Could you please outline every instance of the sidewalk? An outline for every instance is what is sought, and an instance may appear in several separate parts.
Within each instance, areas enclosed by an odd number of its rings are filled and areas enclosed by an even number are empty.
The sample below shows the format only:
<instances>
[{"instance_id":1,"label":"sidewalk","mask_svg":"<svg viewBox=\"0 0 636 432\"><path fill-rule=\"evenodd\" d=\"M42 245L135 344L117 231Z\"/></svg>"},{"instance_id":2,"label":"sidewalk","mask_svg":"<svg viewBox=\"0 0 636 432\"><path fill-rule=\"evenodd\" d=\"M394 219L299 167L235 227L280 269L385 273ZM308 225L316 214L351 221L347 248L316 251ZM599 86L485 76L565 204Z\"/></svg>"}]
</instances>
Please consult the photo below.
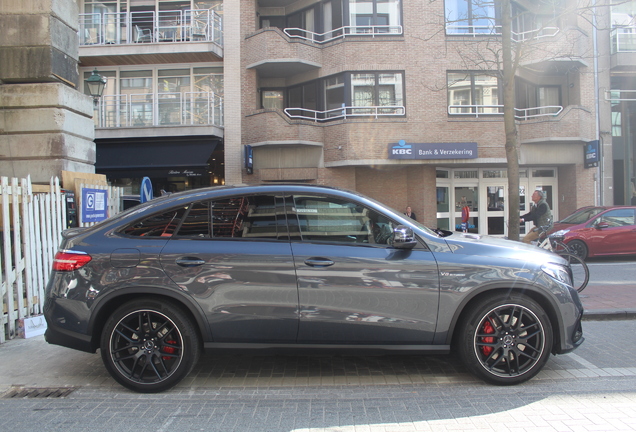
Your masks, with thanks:
<instances>
[{"instance_id":1,"label":"sidewalk","mask_svg":"<svg viewBox=\"0 0 636 432\"><path fill-rule=\"evenodd\" d=\"M589 320L624 319L636 319L636 282L632 283L591 283L579 294L585 309L584 319Z\"/></svg>"}]
</instances>

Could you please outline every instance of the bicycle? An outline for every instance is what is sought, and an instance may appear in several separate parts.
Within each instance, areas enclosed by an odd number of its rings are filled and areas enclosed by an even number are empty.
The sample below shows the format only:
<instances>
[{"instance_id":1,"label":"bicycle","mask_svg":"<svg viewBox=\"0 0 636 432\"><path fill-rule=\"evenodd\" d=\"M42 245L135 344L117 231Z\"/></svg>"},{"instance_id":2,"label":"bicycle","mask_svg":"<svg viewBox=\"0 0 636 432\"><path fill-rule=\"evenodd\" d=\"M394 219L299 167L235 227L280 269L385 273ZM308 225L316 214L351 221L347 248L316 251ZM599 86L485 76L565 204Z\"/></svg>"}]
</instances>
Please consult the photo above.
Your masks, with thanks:
<instances>
[{"instance_id":1,"label":"bicycle","mask_svg":"<svg viewBox=\"0 0 636 432\"><path fill-rule=\"evenodd\" d=\"M539 230L539 241L537 246L555 253L567 260L569 264L573 287L580 293L585 289L589 281L589 268L583 259L581 258L563 242L564 238L561 236L547 235L551 225L537 227Z\"/></svg>"}]
</instances>

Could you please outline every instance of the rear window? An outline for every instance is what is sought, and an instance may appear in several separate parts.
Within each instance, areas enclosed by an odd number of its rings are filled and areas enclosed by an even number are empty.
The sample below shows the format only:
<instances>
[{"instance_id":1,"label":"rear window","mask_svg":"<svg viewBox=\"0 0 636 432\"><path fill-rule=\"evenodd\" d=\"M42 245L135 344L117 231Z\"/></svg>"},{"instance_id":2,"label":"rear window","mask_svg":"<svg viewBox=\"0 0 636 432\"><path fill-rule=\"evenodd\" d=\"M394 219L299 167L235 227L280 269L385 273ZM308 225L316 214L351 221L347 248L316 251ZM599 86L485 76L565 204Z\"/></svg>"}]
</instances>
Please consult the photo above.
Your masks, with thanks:
<instances>
[{"instance_id":1,"label":"rear window","mask_svg":"<svg viewBox=\"0 0 636 432\"><path fill-rule=\"evenodd\" d=\"M134 223L128 226L121 231L125 235L141 237L169 237L173 234L185 213L187 207L181 207L159 214L155 214Z\"/></svg>"}]
</instances>

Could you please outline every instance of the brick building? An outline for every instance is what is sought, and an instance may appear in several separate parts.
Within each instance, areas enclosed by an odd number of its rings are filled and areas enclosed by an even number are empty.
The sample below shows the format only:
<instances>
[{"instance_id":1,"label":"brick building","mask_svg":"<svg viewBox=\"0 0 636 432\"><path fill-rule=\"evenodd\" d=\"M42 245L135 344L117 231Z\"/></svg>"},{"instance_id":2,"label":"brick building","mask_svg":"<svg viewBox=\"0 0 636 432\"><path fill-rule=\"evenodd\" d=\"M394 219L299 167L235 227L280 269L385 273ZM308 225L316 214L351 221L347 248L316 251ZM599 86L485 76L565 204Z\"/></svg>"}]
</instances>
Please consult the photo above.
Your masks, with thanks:
<instances>
[{"instance_id":1,"label":"brick building","mask_svg":"<svg viewBox=\"0 0 636 432\"><path fill-rule=\"evenodd\" d=\"M502 43L500 9L480 0L231 0L78 0L79 81L87 79L95 68L109 79L104 95L94 109L97 172L106 174L111 182L137 193L142 176L150 176L156 190L182 190L210 185L288 181L324 184L357 190L401 210L410 205L426 225L453 229L459 220L464 199L469 206L473 231L505 236L507 212L507 163L504 149L503 94L500 60ZM583 0L541 2L513 1L512 45L525 50L515 77L515 112L519 143L521 207L527 211L532 189L543 188L558 218L584 205L630 203L634 173L634 100L636 1L598 0L594 15ZM246 150L251 151L253 166L246 167Z\"/></svg>"}]
</instances>

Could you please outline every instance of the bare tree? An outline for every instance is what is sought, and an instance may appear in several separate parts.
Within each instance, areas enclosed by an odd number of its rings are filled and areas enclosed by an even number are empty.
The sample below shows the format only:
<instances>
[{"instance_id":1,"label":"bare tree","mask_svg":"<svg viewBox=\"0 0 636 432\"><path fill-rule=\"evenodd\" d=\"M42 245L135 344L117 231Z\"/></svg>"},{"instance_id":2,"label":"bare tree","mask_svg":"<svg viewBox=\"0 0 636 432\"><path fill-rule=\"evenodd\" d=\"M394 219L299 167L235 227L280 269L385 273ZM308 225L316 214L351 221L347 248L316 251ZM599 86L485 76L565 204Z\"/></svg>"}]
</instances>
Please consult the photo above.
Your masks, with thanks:
<instances>
[{"instance_id":1,"label":"bare tree","mask_svg":"<svg viewBox=\"0 0 636 432\"><path fill-rule=\"evenodd\" d=\"M445 23L472 23L467 31L478 33L474 41L456 45L457 52L467 70L479 70L486 74L497 76L501 86L502 94L499 103L503 118L505 137L505 152L507 165L508 185L507 201L508 205L508 238L519 240L520 185L519 176L519 143L516 102L515 79L525 58L540 58L545 60L581 58L581 53L576 36L565 35L564 38L574 38L557 47L553 46L545 36L554 36L559 30L558 21L572 18L573 13L588 18L595 6L593 2L586 4L588 0L540 0L533 2L524 2L532 11L520 7L517 2L510 0L467 0L470 13L464 14L445 8ZM487 26L471 26L476 22ZM589 52L590 59L594 53Z\"/></svg>"}]
</instances>

